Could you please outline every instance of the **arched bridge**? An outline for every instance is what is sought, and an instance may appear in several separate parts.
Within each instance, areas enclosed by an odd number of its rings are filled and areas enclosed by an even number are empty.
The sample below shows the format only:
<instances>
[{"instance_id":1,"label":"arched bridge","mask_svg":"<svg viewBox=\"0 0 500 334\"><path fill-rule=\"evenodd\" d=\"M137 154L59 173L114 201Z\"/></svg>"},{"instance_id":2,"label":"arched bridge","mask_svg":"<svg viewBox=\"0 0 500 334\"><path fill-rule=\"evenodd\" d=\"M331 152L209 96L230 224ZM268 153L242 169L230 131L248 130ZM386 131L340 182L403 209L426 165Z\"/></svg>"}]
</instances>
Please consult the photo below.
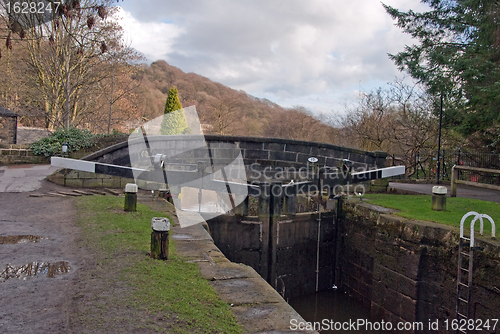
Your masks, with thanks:
<instances>
[{"instance_id":1,"label":"arched bridge","mask_svg":"<svg viewBox=\"0 0 500 334\"><path fill-rule=\"evenodd\" d=\"M344 158L352 161L354 170L359 169L368 170L374 168L385 167L386 153L379 151L371 152L329 144L286 139L238 136L204 135L208 148L211 152L212 163L222 165L229 163L241 152L245 165L249 166L256 163L261 166L286 167L294 167L299 168L307 165L307 159L311 157L317 157L319 166L337 167ZM82 159L92 161L116 165L131 166L128 142L122 142L94 153ZM182 152L186 137L187 136L161 136L148 138L150 143L156 142L171 154L177 151ZM206 148L192 151L179 157L179 163L196 163L204 159L208 159Z\"/></svg>"}]
</instances>

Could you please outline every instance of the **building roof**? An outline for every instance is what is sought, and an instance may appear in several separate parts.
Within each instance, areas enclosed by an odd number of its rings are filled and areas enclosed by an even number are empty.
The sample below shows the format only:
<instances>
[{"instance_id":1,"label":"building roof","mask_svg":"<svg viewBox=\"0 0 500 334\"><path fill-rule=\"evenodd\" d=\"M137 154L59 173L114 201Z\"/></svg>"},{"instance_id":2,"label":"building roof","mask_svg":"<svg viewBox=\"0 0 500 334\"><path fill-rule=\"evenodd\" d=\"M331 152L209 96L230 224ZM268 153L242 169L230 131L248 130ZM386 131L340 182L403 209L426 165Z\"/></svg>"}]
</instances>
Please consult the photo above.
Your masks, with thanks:
<instances>
[{"instance_id":1,"label":"building roof","mask_svg":"<svg viewBox=\"0 0 500 334\"><path fill-rule=\"evenodd\" d=\"M18 115L11 111L1 106L0 107L0 116L17 117Z\"/></svg>"}]
</instances>

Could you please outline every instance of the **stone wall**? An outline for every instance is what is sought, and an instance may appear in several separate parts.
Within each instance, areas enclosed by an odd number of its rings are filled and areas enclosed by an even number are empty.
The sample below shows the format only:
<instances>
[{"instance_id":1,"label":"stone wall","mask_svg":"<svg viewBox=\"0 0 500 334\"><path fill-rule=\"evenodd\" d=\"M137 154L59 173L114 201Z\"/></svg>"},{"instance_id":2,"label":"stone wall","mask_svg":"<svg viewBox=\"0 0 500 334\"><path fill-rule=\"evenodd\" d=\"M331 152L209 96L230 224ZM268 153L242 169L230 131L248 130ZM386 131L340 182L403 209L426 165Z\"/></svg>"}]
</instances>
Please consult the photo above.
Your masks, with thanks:
<instances>
[{"instance_id":1,"label":"stone wall","mask_svg":"<svg viewBox=\"0 0 500 334\"><path fill-rule=\"evenodd\" d=\"M10 144L12 145L7 145L0 149L0 164L20 164L25 163L32 164L45 163L49 163L49 159L45 157L41 156L34 156L32 152L27 145L14 145Z\"/></svg>"},{"instance_id":2,"label":"stone wall","mask_svg":"<svg viewBox=\"0 0 500 334\"><path fill-rule=\"evenodd\" d=\"M47 177L47 180L60 185L71 187L98 188L117 188L123 189L127 183L135 183L134 179L124 178L102 174L66 169L62 169Z\"/></svg>"},{"instance_id":3,"label":"stone wall","mask_svg":"<svg viewBox=\"0 0 500 334\"><path fill-rule=\"evenodd\" d=\"M312 330L301 330L291 331L290 327L293 319L297 323L305 321L254 269L242 264L229 262L228 258L218 249L202 224L181 228L174 214L170 217L177 223L172 227L170 234L174 241L177 255L186 260L197 263L200 268L201 276L208 281L223 302L231 306L232 312L245 333L300 333L319 334ZM167 202L167 211L173 212L175 208ZM163 203L160 207L164 208Z\"/></svg>"},{"instance_id":4,"label":"stone wall","mask_svg":"<svg viewBox=\"0 0 500 334\"><path fill-rule=\"evenodd\" d=\"M272 224L266 224L265 217L237 216L220 216L207 221L210 228L210 233L217 247L233 262L243 263L252 267L263 277L267 277L270 284L286 298L292 298L316 292L316 279L318 279L318 290L325 290L332 286L334 277L335 253L336 246L335 237L335 212L323 212L321 219L321 226L318 253L318 213L308 213L292 215L283 215L275 219L276 234L265 230L271 228ZM316 277L318 255L319 253L319 276ZM265 236L274 237L274 241L269 241Z\"/></svg>"},{"instance_id":5,"label":"stone wall","mask_svg":"<svg viewBox=\"0 0 500 334\"><path fill-rule=\"evenodd\" d=\"M395 323L399 321L419 321L427 325L429 320L438 320L442 326L439 333L449 333L443 328L445 320L451 321L456 318L457 269L459 236L457 229L436 223L413 221L393 215L391 210L352 200L344 205L345 220L341 223L341 274L342 288L353 297L362 301L370 310L374 321L382 319ZM497 318L500 307L500 245L499 241L483 238L477 238L476 245L484 249L475 252L472 295L474 318L483 320ZM500 329L498 325L495 332L500 334Z\"/></svg>"},{"instance_id":6,"label":"stone wall","mask_svg":"<svg viewBox=\"0 0 500 334\"><path fill-rule=\"evenodd\" d=\"M247 177L249 181L264 180L264 175L255 178L255 174L267 167L279 174L285 168L297 169L307 165L307 159L312 156L317 157L321 166L337 167L344 158L353 161L353 168L367 169L377 167L385 167L385 161L387 154L383 152L370 152L328 144L273 138L262 138L231 136L206 135L205 139L210 150L213 164L217 168L231 163L241 152L247 171ZM170 162L180 163L195 164L199 161L211 162L206 146L202 149L181 153L189 136L148 136L149 143L153 148L153 154L162 152L171 155L178 153L175 160L171 158ZM124 141L93 153L82 158L84 160L124 166L130 166L129 143ZM63 170L50 180L59 184L80 186L84 182L76 181L78 173L63 177L60 175L69 173L69 170ZM100 175L92 177L84 173L85 184L110 184L109 179L121 179ZM151 189L159 186L141 180L137 181L139 188ZM81 158L81 152L75 152L79 155L72 154L71 158ZM124 183L121 181L113 181L113 184ZM126 178L126 183L135 181ZM193 139L199 141L201 137L197 136ZM287 180L281 178L282 183ZM201 145L205 145L204 141Z\"/></svg>"},{"instance_id":7,"label":"stone wall","mask_svg":"<svg viewBox=\"0 0 500 334\"><path fill-rule=\"evenodd\" d=\"M265 138L234 136L206 135L205 139L211 154L214 165L225 165L233 161L241 152L245 164L248 168L253 164L258 164L264 168L268 166L275 167L291 167L298 168L306 165L309 157L317 157L319 166L337 167L344 158L353 161L353 169L366 169L376 167L385 167L386 152L371 152L329 144L274 138ZM168 154L170 156L178 154L171 162L186 163L196 163L203 160L209 163L209 156L206 147L187 152L182 152L190 136L148 136L149 145L153 148L152 153ZM94 153L83 159L87 160L111 164L130 166L129 147L127 142L123 142ZM199 140L199 135L192 140Z\"/></svg>"},{"instance_id":8,"label":"stone wall","mask_svg":"<svg viewBox=\"0 0 500 334\"><path fill-rule=\"evenodd\" d=\"M17 116L13 113L10 115L5 115L0 113L0 144L16 144L17 130Z\"/></svg>"}]
</instances>

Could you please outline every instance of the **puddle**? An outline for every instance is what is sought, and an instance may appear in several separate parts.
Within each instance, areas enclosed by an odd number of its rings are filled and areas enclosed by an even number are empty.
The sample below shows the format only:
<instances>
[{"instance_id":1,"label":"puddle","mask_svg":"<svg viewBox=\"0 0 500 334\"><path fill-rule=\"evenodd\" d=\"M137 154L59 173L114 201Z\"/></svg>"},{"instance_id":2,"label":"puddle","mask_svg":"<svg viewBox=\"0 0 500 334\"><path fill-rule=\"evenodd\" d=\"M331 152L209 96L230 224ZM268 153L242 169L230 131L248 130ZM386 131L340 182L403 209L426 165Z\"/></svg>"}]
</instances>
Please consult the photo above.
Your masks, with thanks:
<instances>
[{"instance_id":1,"label":"puddle","mask_svg":"<svg viewBox=\"0 0 500 334\"><path fill-rule=\"evenodd\" d=\"M21 266L13 266L7 263L5 270L0 273L0 281L5 281L8 279L16 279L25 280L31 277L36 277L45 276L50 278L54 278L57 275L69 272L71 268L66 260L53 263L43 262L34 262Z\"/></svg>"},{"instance_id":2,"label":"puddle","mask_svg":"<svg viewBox=\"0 0 500 334\"><path fill-rule=\"evenodd\" d=\"M11 236L0 236L0 244L15 244L33 242L38 242L43 239L48 239L40 236L28 235L13 235Z\"/></svg>"}]
</instances>

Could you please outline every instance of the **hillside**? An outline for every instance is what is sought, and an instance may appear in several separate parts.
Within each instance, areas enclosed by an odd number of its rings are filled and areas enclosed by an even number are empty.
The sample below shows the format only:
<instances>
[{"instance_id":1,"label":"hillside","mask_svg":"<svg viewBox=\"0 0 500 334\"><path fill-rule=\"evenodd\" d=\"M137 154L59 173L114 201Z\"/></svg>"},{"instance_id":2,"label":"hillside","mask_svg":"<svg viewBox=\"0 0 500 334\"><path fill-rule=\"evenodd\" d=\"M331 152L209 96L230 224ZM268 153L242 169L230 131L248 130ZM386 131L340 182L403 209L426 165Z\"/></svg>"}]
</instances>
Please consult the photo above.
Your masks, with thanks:
<instances>
[{"instance_id":1,"label":"hillside","mask_svg":"<svg viewBox=\"0 0 500 334\"><path fill-rule=\"evenodd\" d=\"M196 106L205 133L212 134L276 137L323 142L336 143L335 129L322 123L302 107L286 109L266 99L259 99L244 92L235 90L195 73L186 73L162 60L150 64L134 65L127 63L112 64L112 75L96 80L95 84L82 91L82 96L71 96L71 126L87 129L94 133L106 133L115 130L126 133L143 123L162 115L169 90L172 86L177 86L182 106ZM47 128L52 131L64 125L62 108L55 117L52 112L59 101L65 99L58 90L53 96L41 93L35 70L27 65L28 54L24 45L26 41L16 41L12 50L5 51L0 59L0 77L0 105L18 114L18 126Z\"/></svg>"},{"instance_id":2,"label":"hillside","mask_svg":"<svg viewBox=\"0 0 500 334\"><path fill-rule=\"evenodd\" d=\"M242 91L235 90L194 73L186 73L162 60L143 66L143 71L136 79L142 82L135 92L135 97L137 112L141 119L134 122L150 120L162 114L169 89L173 86L178 87L179 97L183 106L195 105L200 117L200 122L206 124L204 132L214 134L260 136L282 137L287 138L328 142L332 142L334 129L322 123L310 115L304 108L286 109L268 100L254 97Z\"/></svg>"}]
</instances>

